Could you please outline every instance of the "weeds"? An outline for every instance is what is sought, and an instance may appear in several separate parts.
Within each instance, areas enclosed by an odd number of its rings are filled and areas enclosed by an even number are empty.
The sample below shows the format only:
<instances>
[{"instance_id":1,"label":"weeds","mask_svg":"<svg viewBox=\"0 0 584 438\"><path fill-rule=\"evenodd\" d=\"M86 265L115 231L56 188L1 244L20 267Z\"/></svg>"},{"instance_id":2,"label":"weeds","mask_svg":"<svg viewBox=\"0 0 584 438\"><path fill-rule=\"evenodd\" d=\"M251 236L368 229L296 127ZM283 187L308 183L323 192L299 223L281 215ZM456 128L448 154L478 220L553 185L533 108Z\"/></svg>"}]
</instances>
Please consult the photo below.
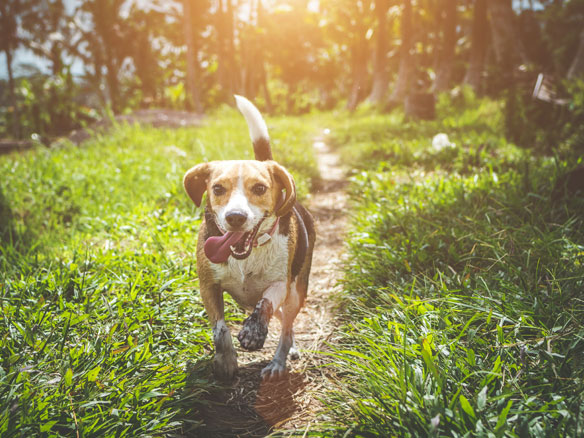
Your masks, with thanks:
<instances>
[{"instance_id":1,"label":"weeds","mask_svg":"<svg viewBox=\"0 0 584 438\"><path fill-rule=\"evenodd\" d=\"M366 170L354 175L352 187L356 212L349 241L350 257L346 265L343 340L334 355L338 369L345 377L329 406L351 436L579 436L584 428L583 412L584 306L580 293L584 285L584 237L583 230L584 203L580 197L561 201L550 198L558 166L550 159L529 157L487 129L477 133L446 129L454 124L448 117L422 126L410 136L411 124L403 124L400 115L384 116L363 116L373 123L354 135L359 119L335 134L340 151L349 151L353 135L385 153L387 161L381 164L371 162L370 149L365 148L356 165ZM445 131L460 144L449 156L439 156L431 147L431 134ZM390 143L375 143L374 139L378 132L393 132L402 145L398 154ZM476 161L470 160L479 142L493 144ZM477 119L469 108L458 123Z\"/></svg>"},{"instance_id":2,"label":"weeds","mask_svg":"<svg viewBox=\"0 0 584 438\"><path fill-rule=\"evenodd\" d=\"M172 432L190 433L199 425L190 420L205 398L201 395L215 387L207 366L213 344L198 292L195 258L196 237L202 213L191 204L182 187L183 173L196 163L216 159L249 159L253 152L244 120L233 111L224 111L200 128L164 130L135 126L118 126L112 133L98 137L82 145L0 157L2 218L9 218L10 229L3 230L0 251L0 436L159 436ZM274 120L272 129L275 157L292 170L304 197L316 172L306 127L284 120ZM229 319L243 316L231 302L227 309Z\"/></svg>"}]
</instances>

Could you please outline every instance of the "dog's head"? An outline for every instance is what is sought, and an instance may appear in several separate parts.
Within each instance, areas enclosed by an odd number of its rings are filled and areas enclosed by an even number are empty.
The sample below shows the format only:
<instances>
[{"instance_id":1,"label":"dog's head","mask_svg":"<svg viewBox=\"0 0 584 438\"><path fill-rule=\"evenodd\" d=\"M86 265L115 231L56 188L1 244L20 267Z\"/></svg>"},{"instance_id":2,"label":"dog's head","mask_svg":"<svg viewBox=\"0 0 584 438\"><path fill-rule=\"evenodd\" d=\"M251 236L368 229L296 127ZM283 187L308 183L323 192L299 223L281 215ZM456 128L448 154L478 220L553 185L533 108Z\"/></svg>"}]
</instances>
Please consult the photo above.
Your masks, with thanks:
<instances>
[{"instance_id":1,"label":"dog's head","mask_svg":"<svg viewBox=\"0 0 584 438\"><path fill-rule=\"evenodd\" d=\"M246 161L223 161L203 163L192 168L185 174L184 185L187 193L197 206L201 206L203 194L207 192L207 204L219 228L228 233L244 233L244 237L255 236L266 217L274 216L279 217L286 215L292 208L296 199L296 192L293 178L285 168L273 161ZM239 254L243 259L249 255L246 245L243 252ZM247 240L240 235L241 240Z\"/></svg>"}]
</instances>

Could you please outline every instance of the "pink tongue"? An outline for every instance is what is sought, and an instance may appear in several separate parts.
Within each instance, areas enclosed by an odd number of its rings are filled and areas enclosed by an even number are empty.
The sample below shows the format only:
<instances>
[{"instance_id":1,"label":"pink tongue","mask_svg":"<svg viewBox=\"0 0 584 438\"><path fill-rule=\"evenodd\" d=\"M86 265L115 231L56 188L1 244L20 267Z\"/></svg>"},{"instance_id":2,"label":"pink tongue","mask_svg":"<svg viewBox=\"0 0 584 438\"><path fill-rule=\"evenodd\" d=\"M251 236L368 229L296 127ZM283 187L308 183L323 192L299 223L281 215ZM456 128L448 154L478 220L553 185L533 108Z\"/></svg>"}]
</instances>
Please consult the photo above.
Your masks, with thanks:
<instances>
[{"instance_id":1,"label":"pink tongue","mask_svg":"<svg viewBox=\"0 0 584 438\"><path fill-rule=\"evenodd\" d=\"M207 257L212 263L222 263L226 261L231 254L230 246L231 246L238 242L245 233L243 232L228 232L221 236L212 236L207 239L204 245L204 250Z\"/></svg>"}]
</instances>

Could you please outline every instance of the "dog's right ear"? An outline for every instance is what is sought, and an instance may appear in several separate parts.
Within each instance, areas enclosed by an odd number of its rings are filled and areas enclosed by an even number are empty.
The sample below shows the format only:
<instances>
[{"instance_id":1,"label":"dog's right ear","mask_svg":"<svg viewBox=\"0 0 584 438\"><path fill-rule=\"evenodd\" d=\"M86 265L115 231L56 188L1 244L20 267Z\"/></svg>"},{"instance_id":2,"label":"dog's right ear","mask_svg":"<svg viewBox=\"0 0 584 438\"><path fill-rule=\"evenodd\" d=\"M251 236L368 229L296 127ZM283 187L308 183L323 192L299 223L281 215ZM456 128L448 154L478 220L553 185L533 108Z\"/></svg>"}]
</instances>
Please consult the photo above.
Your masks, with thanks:
<instances>
[{"instance_id":1,"label":"dog's right ear","mask_svg":"<svg viewBox=\"0 0 584 438\"><path fill-rule=\"evenodd\" d=\"M187 171L184 177L183 182L186 192L198 208L201 204L203 195L207 188L208 181L211 171L211 163L203 163L193 167Z\"/></svg>"}]
</instances>

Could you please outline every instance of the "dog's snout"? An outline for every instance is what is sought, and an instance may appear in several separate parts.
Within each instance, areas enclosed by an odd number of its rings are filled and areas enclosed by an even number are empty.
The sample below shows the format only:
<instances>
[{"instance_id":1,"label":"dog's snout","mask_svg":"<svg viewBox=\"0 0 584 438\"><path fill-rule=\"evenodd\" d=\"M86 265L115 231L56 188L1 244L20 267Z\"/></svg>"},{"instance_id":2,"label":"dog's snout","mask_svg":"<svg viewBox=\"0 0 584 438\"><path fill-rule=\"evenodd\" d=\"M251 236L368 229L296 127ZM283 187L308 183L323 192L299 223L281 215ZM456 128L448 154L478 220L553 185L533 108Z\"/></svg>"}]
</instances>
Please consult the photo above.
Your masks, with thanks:
<instances>
[{"instance_id":1,"label":"dog's snout","mask_svg":"<svg viewBox=\"0 0 584 438\"><path fill-rule=\"evenodd\" d=\"M225 218L228 224L233 227L239 227L243 225L246 221L247 220L247 216L244 212L238 211L234 211L227 214L226 214Z\"/></svg>"}]
</instances>

